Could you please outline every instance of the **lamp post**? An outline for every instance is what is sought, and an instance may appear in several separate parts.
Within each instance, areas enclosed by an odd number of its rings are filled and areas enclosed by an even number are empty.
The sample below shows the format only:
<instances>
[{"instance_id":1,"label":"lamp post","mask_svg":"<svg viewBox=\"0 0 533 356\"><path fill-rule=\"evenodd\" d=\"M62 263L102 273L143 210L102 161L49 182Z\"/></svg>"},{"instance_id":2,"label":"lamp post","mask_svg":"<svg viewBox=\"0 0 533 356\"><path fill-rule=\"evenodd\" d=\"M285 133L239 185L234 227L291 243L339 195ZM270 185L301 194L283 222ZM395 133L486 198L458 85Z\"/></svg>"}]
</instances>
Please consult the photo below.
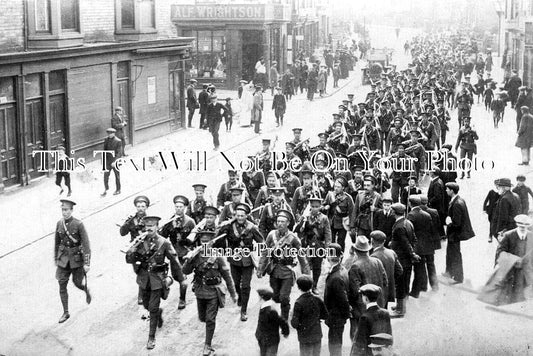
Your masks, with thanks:
<instances>
[{"instance_id":1,"label":"lamp post","mask_svg":"<svg viewBox=\"0 0 533 356\"><path fill-rule=\"evenodd\" d=\"M502 56L501 55L502 40L502 21L503 15L505 11L505 0L494 0L494 4L495 10L498 16L498 57Z\"/></svg>"}]
</instances>

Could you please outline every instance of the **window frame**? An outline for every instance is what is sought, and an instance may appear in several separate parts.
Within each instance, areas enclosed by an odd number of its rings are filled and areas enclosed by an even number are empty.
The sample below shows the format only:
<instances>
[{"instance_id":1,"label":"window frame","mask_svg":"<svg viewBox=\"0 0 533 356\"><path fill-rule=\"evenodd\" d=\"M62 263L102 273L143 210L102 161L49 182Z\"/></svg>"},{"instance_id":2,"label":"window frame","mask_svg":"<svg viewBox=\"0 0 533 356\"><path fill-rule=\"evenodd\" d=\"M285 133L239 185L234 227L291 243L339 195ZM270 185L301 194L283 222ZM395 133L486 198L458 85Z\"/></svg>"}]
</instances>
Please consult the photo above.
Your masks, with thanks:
<instances>
[{"instance_id":1,"label":"window frame","mask_svg":"<svg viewBox=\"0 0 533 356\"><path fill-rule=\"evenodd\" d=\"M158 22L157 13L157 0L134 0L133 3L134 7L133 9L134 27L122 27L122 0L115 0L115 35L123 36L134 35L150 34L154 34L158 33L157 26ZM142 24L143 19L141 12L141 2L151 2L152 11L151 22L153 23L153 27L143 27Z\"/></svg>"}]
</instances>

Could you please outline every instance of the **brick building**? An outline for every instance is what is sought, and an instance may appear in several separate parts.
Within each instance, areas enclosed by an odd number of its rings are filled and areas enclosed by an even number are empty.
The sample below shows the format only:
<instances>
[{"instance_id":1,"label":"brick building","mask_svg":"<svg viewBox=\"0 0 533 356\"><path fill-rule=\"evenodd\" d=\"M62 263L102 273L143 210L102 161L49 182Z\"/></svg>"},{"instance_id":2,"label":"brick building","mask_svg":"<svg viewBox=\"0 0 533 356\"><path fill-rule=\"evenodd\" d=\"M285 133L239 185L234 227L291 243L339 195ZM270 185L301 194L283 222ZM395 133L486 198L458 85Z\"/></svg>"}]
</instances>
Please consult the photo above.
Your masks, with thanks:
<instances>
[{"instance_id":1,"label":"brick building","mask_svg":"<svg viewBox=\"0 0 533 356\"><path fill-rule=\"evenodd\" d=\"M0 0L0 177L0 192L6 187L29 184L31 180L46 173L39 172L38 162L32 155L33 150L55 149L62 144L78 158L93 159L92 151L101 147L115 107L122 106L127 116L128 125L126 133L129 144L139 143L184 127L184 67L189 55L191 39L179 37L170 18L171 0Z\"/></svg>"}]
</instances>

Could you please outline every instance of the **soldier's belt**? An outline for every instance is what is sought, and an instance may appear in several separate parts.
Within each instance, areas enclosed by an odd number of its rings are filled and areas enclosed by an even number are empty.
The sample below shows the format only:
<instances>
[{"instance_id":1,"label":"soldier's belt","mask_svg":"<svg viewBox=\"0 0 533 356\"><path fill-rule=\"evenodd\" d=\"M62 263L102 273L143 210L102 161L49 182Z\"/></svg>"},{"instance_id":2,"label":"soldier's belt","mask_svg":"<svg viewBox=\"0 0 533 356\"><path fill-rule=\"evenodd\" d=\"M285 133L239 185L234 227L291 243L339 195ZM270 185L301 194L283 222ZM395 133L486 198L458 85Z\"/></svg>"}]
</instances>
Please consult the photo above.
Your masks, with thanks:
<instances>
[{"instance_id":1,"label":"soldier's belt","mask_svg":"<svg viewBox=\"0 0 533 356\"><path fill-rule=\"evenodd\" d=\"M165 272L165 274L168 270L168 264L166 263L162 263L164 264L149 264L147 270L149 271L147 272L152 272L156 273Z\"/></svg>"}]
</instances>

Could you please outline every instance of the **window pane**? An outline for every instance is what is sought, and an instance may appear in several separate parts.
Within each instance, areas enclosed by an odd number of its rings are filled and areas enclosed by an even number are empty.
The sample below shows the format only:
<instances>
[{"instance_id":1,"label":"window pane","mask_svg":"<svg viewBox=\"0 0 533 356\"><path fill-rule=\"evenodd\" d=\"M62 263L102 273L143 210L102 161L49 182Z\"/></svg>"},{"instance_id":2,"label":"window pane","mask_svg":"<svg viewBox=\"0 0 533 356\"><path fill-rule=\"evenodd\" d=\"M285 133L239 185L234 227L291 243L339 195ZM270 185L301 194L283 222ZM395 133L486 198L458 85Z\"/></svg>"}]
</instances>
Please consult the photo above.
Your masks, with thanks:
<instances>
[{"instance_id":1,"label":"window pane","mask_svg":"<svg viewBox=\"0 0 533 356\"><path fill-rule=\"evenodd\" d=\"M129 71L128 62L124 62L126 61L122 62L119 62L117 66L117 78L128 78L129 76Z\"/></svg>"},{"instance_id":2,"label":"window pane","mask_svg":"<svg viewBox=\"0 0 533 356\"><path fill-rule=\"evenodd\" d=\"M50 0L35 0L35 21L36 31L43 32L50 32Z\"/></svg>"},{"instance_id":3,"label":"window pane","mask_svg":"<svg viewBox=\"0 0 533 356\"><path fill-rule=\"evenodd\" d=\"M14 82L13 77L2 77L4 78L0 78L0 103L2 103L5 101L13 101L14 99Z\"/></svg>"},{"instance_id":4,"label":"window pane","mask_svg":"<svg viewBox=\"0 0 533 356\"><path fill-rule=\"evenodd\" d=\"M25 76L24 81L24 85L25 97L28 98L34 97L43 95L42 94L41 85L41 78L40 74L33 74Z\"/></svg>"},{"instance_id":5,"label":"window pane","mask_svg":"<svg viewBox=\"0 0 533 356\"><path fill-rule=\"evenodd\" d=\"M198 31L198 52L211 52L212 46L211 47L212 44L211 31Z\"/></svg>"},{"instance_id":6,"label":"window pane","mask_svg":"<svg viewBox=\"0 0 533 356\"><path fill-rule=\"evenodd\" d=\"M78 0L60 0L61 6L61 28L64 30L78 30Z\"/></svg>"},{"instance_id":7,"label":"window pane","mask_svg":"<svg viewBox=\"0 0 533 356\"><path fill-rule=\"evenodd\" d=\"M49 73L49 89L50 91L59 90L64 90L65 85L64 82L64 71L53 71Z\"/></svg>"},{"instance_id":8,"label":"window pane","mask_svg":"<svg viewBox=\"0 0 533 356\"><path fill-rule=\"evenodd\" d=\"M141 17L141 28L155 28L154 5L154 1L152 0L141 0L139 6L140 13Z\"/></svg>"},{"instance_id":9,"label":"window pane","mask_svg":"<svg viewBox=\"0 0 533 356\"><path fill-rule=\"evenodd\" d=\"M121 24L122 28L134 28L134 0L121 0Z\"/></svg>"}]
</instances>

